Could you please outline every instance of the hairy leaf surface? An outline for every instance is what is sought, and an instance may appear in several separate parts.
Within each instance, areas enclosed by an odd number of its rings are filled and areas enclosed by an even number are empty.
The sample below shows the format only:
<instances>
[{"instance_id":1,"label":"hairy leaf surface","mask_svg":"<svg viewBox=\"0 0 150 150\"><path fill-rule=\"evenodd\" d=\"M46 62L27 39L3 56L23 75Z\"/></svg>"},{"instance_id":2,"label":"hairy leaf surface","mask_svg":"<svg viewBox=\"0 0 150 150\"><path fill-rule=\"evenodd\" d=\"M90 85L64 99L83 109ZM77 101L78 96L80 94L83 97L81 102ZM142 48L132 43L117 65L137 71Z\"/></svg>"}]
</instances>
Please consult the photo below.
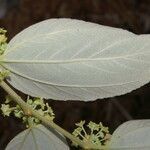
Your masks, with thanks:
<instances>
[{"instance_id":1,"label":"hairy leaf surface","mask_svg":"<svg viewBox=\"0 0 150 150\"><path fill-rule=\"evenodd\" d=\"M11 74L9 82L11 84L16 88L29 95L38 97L49 98L60 100L84 100L86 101L101 98L111 97L127 93L140 87L149 82L150 78L150 35L136 35L130 32L123 30L82 21L69 19L50 19L31 26L21 32L12 39L8 45L8 47L3 57L3 66L11 71Z\"/></svg>"},{"instance_id":2,"label":"hairy leaf surface","mask_svg":"<svg viewBox=\"0 0 150 150\"><path fill-rule=\"evenodd\" d=\"M53 133L49 130L43 126L42 125L38 125L38 126L27 129L19 134L13 139L10 142L6 148L6 150L69 150L69 148L66 143L65 138L61 137L62 138L58 137ZM60 136L59 134L58 136Z\"/></svg>"},{"instance_id":3,"label":"hairy leaf surface","mask_svg":"<svg viewBox=\"0 0 150 150\"><path fill-rule=\"evenodd\" d=\"M115 132L113 133L111 141L111 149L114 150L148 150L150 149L150 120L133 120L135 121L130 121L126 122L117 128Z\"/></svg>"}]
</instances>

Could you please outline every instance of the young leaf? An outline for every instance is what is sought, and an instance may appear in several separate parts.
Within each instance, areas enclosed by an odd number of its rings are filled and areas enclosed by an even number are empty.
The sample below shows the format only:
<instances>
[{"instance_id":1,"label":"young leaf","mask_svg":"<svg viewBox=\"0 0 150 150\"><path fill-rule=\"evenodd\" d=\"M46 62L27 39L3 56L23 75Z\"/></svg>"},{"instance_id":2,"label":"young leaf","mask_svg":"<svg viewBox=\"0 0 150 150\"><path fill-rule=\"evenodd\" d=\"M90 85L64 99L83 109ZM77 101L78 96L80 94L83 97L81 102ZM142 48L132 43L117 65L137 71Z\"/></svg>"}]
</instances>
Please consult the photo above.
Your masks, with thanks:
<instances>
[{"instance_id":1,"label":"young leaf","mask_svg":"<svg viewBox=\"0 0 150 150\"><path fill-rule=\"evenodd\" d=\"M10 42L3 56L2 65L11 72L9 83L16 88L29 95L37 97L49 98L61 100L93 100L100 98L112 97L130 92L149 82L150 78L150 35L136 35L130 32L120 29L113 28L92 23L77 20L67 19L50 19L34 25L24 30L13 38Z\"/></svg>"},{"instance_id":2,"label":"young leaf","mask_svg":"<svg viewBox=\"0 0 150 150\"><path fill-rule=\"evenodd\" d=\"M66 143L65 138L57 134L57 135L52 132L43 126L41 125L40 125L27 129L19 134L13 139L10 142L6 148L6 150L69 150L69 148Z\"/></svg>"},{"instance_id":3,"label":"young leaf","mask_svg":"<svg viewBox=\"0 0 150 150\"><path fill-rule=\"evenodd\" d=\"M112 137L110 147L111 150L149 150L150 148L150 120L136 120L132 121L129 121L123 124L119 127L116 130L113 134Z\"/></svg>"}]
</instances>

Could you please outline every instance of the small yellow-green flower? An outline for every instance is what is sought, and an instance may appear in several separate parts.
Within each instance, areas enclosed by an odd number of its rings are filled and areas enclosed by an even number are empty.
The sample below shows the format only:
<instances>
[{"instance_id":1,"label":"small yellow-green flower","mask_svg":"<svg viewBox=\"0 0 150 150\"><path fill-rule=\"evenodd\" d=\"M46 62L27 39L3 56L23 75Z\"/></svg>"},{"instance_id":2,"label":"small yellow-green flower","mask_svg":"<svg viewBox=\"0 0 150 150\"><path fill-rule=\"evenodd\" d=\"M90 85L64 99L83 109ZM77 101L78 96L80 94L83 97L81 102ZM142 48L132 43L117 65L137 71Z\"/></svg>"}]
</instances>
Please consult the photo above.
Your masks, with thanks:
<instances>
[{"instance_id":1,"label":"small yellow-green flower","mask_svg":"<svg viewBox=\"0 0 150 150\"><path fill-rule=\"evenodd\" d=\"M11 110L10 105L6 104L8 105L5 104L2 104L1 107L2 112L4 116L9 116L12 111L12 108Z\"/></svg>"},{"instance_id":2,"label":"small yellow-green flower","mask_svg":"<svg viewBox=\"0 0 150 150\"><path fill-rule=\"evenodd\" d=\"M45 104L42 98L35 98L32 105L36 107L40 106L42 109L42 111L45 107Z\"/></svg>"},{"instance_id":3,"label":"small yellow-green flower","mask_svg":"<svg viewBox=\"0 0 150 150\"><path fill-rule=\"evenodd\" d=\"M95 122L90 121L88 125L87 126L93 131L98 131L100 127L99 124L93 123Z\"/></svg>"},{"instance_id":4,"label":"small yellow-green flower","mask_svg":"<svg viewBox=\"0 0 150 150\"><path fill-rule=\"evenodd\" d=\"M105 133L109 133L109 131L108 127L103 126L103 125L100 121L99 125L102 131L107 132Z\"/></svg>"},{"instance_id":5,"label":"small yellow-green flower","mask_svg":"<svg viewBox=\"0 0 150 150\"><path fill-rule=\"evenodd\" d=\"M3 29L3 28L0 28L0 34L4 34L8 31Z\"/></svg>"},{"instance_id":6,"label":"small yellow-green flower","mask_svg":"<svg viewBox=\"0 0 150 150\"><path fill-rule=\"evenodd\" d=\"M7 40L6 36L2 34L1 36L0 34L0 43L5 43Z\"/></svg>"},{"instance_id":7,"label":"small yellow-green flower","mask_svg":"<svg viewBox=\"0 0 150 150\"><path fill-rule=\"evenodd\" d=\"M83 127L85 123L86 122L81 120L80 122L75 124L75 125L79 127Z\"/></svg>"}]
</instances>

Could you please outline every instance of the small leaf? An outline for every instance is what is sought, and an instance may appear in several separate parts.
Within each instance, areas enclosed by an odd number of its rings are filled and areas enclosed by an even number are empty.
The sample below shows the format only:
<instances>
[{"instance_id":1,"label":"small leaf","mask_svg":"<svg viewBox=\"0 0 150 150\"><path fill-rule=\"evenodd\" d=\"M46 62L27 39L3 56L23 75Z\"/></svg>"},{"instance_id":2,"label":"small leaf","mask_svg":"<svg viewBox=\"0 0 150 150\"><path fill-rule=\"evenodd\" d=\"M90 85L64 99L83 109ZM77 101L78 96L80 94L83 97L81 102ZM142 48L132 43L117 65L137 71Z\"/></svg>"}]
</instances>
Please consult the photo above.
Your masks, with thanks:
<instances>
[{"instance_id":1,"label":"small leaf","mask_svg":"<svg viewBox=\"0 0 150 150\"><path fill-rule=\"evenodd\" d=\"M150 120L133 120L135 121L130 121L126 122L117 128L114 132L111 139L110 145L110 149L113 150L150 150Z\"/></svg>"},{"instance_id":2,"label":"small leaf","mask_svg":"<svg viewBox=\"0 0 150 150\"><path fill-rule=\"evenodd\" d=\"M41 125L40 125L27 129L19 134L13 139L10 142L6 148L6 150L69 150L69 148L66 143L65 138L57 133L57 135L52 132L43 126Z\"/></svg>"},{"instance_id":3,"label":"small leaf","mask_svg":"<svg viewBox=\"0 0 150 150\"><path fill-rule=\"evenodd\" d=\"M70 19L50 19L31 26L18 34L10 41L1 61L3 66L11 72L9 83L19 90L29 95L36 97L40 97L59 100L86 100L84 101L94 100L100 98L112 97L130 92L142 86L150 81L150 35L136 35L130 32L120 29L100 25L82 21Z\"/></svg>"}]
</instances>

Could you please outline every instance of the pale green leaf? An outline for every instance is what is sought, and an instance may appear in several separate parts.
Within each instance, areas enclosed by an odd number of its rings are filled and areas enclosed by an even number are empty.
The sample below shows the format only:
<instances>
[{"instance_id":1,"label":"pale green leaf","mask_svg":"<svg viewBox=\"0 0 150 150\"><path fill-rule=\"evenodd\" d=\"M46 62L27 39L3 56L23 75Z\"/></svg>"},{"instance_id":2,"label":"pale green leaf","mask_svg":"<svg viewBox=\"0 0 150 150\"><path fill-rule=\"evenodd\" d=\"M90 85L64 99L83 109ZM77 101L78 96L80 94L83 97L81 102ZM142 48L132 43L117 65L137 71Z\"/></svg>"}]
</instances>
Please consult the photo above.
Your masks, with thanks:
<instances>
[{"instance_id":1,"label":"pale green leaf","mask_svg":"<svg viewBox=\"0 0 150 150\"><path fill-rule=\"evenodd\" d=\"M55 134L43 126L41 125L40 125L27 129L19 134L13 139L10 142L6 148L6 150L69 150L69 147L68 147L64 137L59 135L58 133L56 134Z\"/></svg>"},{"instance_id":2,"label":"pale green leaf","mask_svg":"<svg viewBox=\"0 0 150 150\"><path fill-rule=\"evenodd\" d=\"M117 128L114 132L111 139L110 149L113 150L150 150L150 120L133 120L135 121L130 121L126 122Z\"/></svg>"},{"instance_id":3,"label":"pale green leaf","mask_svg":"<svg viewBox=\"0 0 150 150\"><path fill-rule=\"evenodd\" d=\"M9 44L3 57L3 66L11 71L9 83L16 88L29 95L37 97L50 98L60 100L84 100L86 101L101 98L111 97L127 93L140 87L149 82L150 78L150 35L136 35L130 32L120 29L113 28L92 23L70 19L50 19L31 26L21 32L12 39Z\"/></svg>"}]
</instances>

